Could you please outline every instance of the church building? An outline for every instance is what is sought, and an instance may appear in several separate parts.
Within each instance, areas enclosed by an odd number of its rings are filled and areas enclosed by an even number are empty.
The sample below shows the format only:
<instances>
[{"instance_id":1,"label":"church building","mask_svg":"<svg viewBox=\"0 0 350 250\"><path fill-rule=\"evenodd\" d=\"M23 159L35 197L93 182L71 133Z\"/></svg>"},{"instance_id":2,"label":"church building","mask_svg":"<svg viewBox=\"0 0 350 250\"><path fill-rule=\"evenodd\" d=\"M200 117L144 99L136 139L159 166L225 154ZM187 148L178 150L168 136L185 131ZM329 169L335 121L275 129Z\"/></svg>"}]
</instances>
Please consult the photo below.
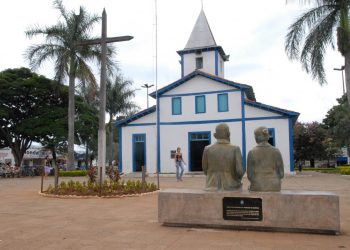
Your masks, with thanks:
<instances>
[{"instance_id":1,"label":"church building","mask_svg":"<svg viewBox=\"0 0 350 250\"><path fill-rule=\"evenodd\" d=\"M128 173L141 171L141 167L145 166L148 173L156 173L158 168L159 173L174 173L176 169L173 157L177 147L180 147L189 172L202 171L201 160L204 147L215 142L214 134L216 126L220 123L226 123L230 129L230 139L231 143L240 147L245 168L248 151L255 146L254 129L260 126L265 126L269 128L270 138L269 142L280 150L283 157L285 174L294 171L293 146L293 127L298 117L299 113L257 102L252 87L248 85L232 81L224 78L224 65L229 59L222 47L217 45L214 38L203 10L201 10L195 25L184 49L177 52L181 58L181 78L149 95L156 99L156 105L146 109L130 117L115 123L119 130L119 167L121 172Z\"/></svg>"}]
</instances>

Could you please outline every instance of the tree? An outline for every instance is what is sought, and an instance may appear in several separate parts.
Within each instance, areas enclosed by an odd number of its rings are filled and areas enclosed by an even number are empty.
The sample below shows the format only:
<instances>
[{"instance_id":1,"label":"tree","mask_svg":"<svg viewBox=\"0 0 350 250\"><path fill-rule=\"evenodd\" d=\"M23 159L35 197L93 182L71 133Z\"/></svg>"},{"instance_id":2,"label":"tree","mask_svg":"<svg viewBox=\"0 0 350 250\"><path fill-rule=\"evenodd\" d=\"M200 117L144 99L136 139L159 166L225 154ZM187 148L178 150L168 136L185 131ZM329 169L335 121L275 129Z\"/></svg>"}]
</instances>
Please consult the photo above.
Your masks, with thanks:
<instances>
[{"instance_id":1,"label":"tree","mask_svg":"<svg viewBox=\"0 0 350 250\"><path fill-rule=\"evenodd\" d=\"M55 68L55 80L61 83L68 75L69 81L69 96L68 119L68 169L74 169L74 135L75 83L76 77L83 82L96 87L96 80L91 68L87 63L96 59L100 61L101 57L101 48L97 45L93 46L89 45L79 45L80 41L92 39L90 33L95 24L100 20L99 16L89 14L84 7L80 7L78 16L73 11L69 12L64 8L61 0L54 0L54 6L60 13L63 19L53 26L41 28L37 26L26 31L26 35L30 38L39 35L43 35L46 39L45 43L30 46L25 53L26 57L30 62L31 69L35 69L41 66L43 62L54 58ZM113 47L109 45L107 53L107 66L112 73L115 64L111 59L115 52Z\"/></svg>"},{"instance_id":2,"label":"tree","mask_svg":"<svg viewBox=\"0 0 350 250\"><path fill-rule=\"evenodd\" d=\"M314 7L304 13L289 27L285 42L285 50L290 60L300 60L303 68L315 79L322 85L326 83L326 76L323 65L324 61L325 51L328 46L334 47L334 37L337 37L338 50L345 59L345 70L347 94L349 106L350 104L350 39L349 14L350 0L324 0L310 1L300 0L301 3L308 3L313 5Z\"/></svg>"},{"instance_id":3,"label":"tree","mask_svg":"<svg viewBox=\"0 0 350 250\"><path fill-rule=\"evenodd\" d=\"M85 162L88 166L89 154L89 149L92 154L96 154L97 150L98 132L98 128L99 124L98 119L98 111L95 105L91 103L85 101L82 97L78 96L77 99L79 100L77 104L77 134L80 144L84 145L86 150L85 157Z\"/></svg>"},{"instance_id":4,"label":"tree","mask_svg":"<svg viewBox=\"0 0 350 250\"><path fill-rule=\"evenodd\" d=\"M310 160L312 168L314 166L314 162L317 158L321 160L326 158L327 153L326 152L326 147L324 143L327 138L326 135L327 135L326 131L319 122L305 123L299 123L298 121L294 127L294 140L295 158L297 161L306 160Z\"/></svg>"},{"instance_id":5,"label":"tree","mask_svg":"<svg viewBox=\"0 0 350 250\"><path fill-rule=\"evenodd\" d=\"M325 118L323 121L326 129L328 129L331 136L338 147L343 147L345 146L350 147L350 109L347 101L347 97L345 95L341 98L337 99L338 105L333 106L327 113Z\"/></svg>"},{"instance_id":6,"label":"tree","mask_svg":"<svg viewBox=\"0 0 350 250\"><path fill-rule=\"evenodd\" d=\"M107 95L106 104L106 110L109 115L108 131L109 145L109 151L108 155L109 161L109 165L113 164L112 163L113 155L113 137L112 124L113 118L117 115L126 115L138 109L138 106L130 99L135 96L135 89L130 88L133 82L124 78L119 71L116 76L114 81L109 80L107 81L106 90Z\"/></svg>"},{"instance_id":7,"label":"tree","mask_svg":"<svg viewBox=\"0 0 350 250\"><path fill-rule=\"evenodd\" d=\"M14 156L16 164L20 166L22 162L23 156L26 151L31 145L33 141L40 141L40 136L46 132L37 128L39 127L46 128L42 124L49 119L47 115L52 114L59 116L57 106L61 105L65 102L58 97L58 84L49 79L38 75L25 68L18 69L10 69L0 72L0 140L4 142L4 145L10 147Z\"/></svg>"}]
</instances>

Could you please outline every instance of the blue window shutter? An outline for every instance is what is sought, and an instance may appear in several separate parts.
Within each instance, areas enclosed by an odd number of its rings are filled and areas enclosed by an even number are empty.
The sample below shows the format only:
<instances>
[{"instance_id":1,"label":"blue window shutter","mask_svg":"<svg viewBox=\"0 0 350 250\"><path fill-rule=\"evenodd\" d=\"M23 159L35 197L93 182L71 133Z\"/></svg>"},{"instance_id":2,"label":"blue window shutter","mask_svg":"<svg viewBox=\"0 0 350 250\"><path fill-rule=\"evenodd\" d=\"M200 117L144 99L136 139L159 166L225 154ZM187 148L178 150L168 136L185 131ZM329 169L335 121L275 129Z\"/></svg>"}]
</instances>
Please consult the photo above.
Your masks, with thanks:
<instances>
[{"instance_id":1,"label":"blue window shutter","mask_svg":"<svg viewBox=\"0 0 350 250\"><path fill-rule=\"evenodd\" d=\"M218 94L217 99L218 97L218 112L227 112L228 110L228 94L226 93L222 94Z\"/></svg>"},{"instance_id":2,"label":"blue window shutter","mask_svg":"<svg viewBox=\"0 0 350 250\"><path fill-rule=\"evenodd\" d=\"M195 112L198 113L205 113L206 111L206 109L205 96L203 95L199 96L196 96L195 99Z\"/></svg>"},{"instance_id":3,"label":"blue window shutter","mask_svg":"<svg viewBox=\"0 0 350 250\"><path fill-rule=\"evenodd\" d=\"M172 100L172 115L180 115L182 112L181 97L173 97Z\"/></svg>"}]
</instances>

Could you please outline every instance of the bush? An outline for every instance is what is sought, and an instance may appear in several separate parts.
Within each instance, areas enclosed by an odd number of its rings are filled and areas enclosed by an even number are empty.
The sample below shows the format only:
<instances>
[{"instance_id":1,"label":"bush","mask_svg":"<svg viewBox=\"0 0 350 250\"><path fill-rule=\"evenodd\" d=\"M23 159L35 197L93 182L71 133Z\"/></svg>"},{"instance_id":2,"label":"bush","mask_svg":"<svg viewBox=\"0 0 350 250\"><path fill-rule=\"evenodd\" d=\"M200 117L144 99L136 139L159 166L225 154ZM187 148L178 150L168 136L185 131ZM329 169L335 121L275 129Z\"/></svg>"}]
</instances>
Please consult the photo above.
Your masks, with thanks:
<instances>
[{"instance_id":1,"label":"bush","mask_svg":"<svg viewBox=\"0 0 350 250\"><path fill-rule=\"evenodd\" d=\"M91 166L87 171L87 175L89 178L89 182L95 183L97 178L97 167L95 166Z\"/></svg>"},{"instance_id":2,"label":"bush","mask_svg":"<svg viewBox=\"0 0 350 250\"><path fill-rule=\"evenodd\" d=\"M345 169L340 169L340 173L343 175L350 175L350 168L343 168Z\"/></svg>"},{"instance_id":3,"label":"bush","mask_svg":"<svg viewBox=\"0 0 350 250\"><path fill-rule=\"evenodd\" d=\"M85 170L75 170L71 171L61 171L59 172L59 176L64 177L70 177L85 176L87 175L87 171Z\"/></svg>"}]
</instances>

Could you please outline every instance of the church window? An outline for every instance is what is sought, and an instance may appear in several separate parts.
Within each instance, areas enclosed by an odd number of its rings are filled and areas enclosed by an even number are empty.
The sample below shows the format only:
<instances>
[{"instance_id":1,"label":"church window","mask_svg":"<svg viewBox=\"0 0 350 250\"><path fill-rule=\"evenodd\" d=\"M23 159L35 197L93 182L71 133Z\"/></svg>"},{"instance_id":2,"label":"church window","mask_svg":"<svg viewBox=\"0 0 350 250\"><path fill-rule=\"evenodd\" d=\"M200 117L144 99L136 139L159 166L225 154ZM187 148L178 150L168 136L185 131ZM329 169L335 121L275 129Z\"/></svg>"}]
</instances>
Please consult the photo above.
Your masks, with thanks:
<instances>
[{"instance_id":1,"label":"church window","mask_svg":"<svg viewBox=\"0 0 350 250\"><path fill-rule=\"evenodd\" d=\"M205 96L203 95L199 96L195 96L195 112L198 113L205 113L206 111L206 107Z\"/></svg>"},{"instance_id":2,"label":"church window","mask_svg":"<svg viewBox=\"0 0 350 250\"><path fill-rule=\"evenodd\" d=\"M181 97L173 97L172 100L172 115L180 115L182 112L182 110Z\"/></svg>"},{"instance_id":3,"label":"church window","mask_svg":"<svg viewBox=\"0 0 350 250\"><path fill-rule=\"evenodd\" d=\"M197 57L196 60L196 69L202 69L203 67L203 57Z\"/></svg>"},{"instance_id":4,"label":"church window","mask_svg":"<svg viewBox=\"0 0 350 250\"><path fill-rule=\"evenodd\" d=\"M227 112L228 110L228 94L226 93L222 94L218 94L217 96L218 102L218 112Z\"/></svg>"}]
</instances>

